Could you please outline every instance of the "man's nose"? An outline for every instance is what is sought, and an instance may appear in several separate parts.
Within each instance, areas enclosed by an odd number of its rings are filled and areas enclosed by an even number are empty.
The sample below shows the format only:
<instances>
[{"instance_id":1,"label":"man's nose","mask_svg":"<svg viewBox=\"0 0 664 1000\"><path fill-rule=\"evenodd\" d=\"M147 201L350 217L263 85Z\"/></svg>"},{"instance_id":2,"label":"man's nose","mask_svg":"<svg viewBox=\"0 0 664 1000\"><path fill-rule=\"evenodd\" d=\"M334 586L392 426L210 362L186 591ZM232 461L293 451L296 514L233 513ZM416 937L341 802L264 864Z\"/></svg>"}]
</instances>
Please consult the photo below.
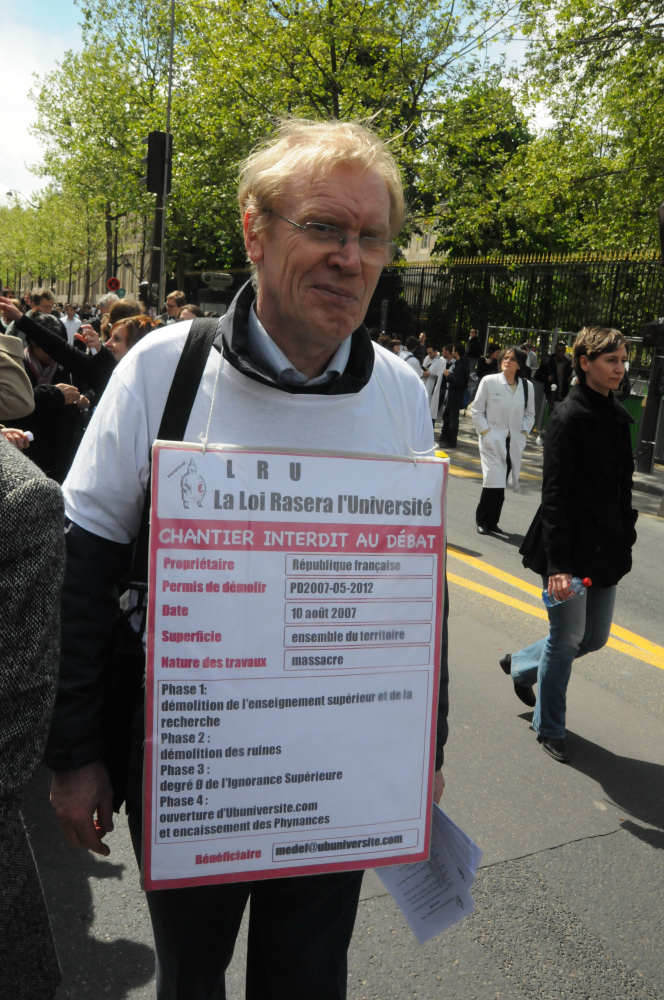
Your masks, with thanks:
<instances>
[{"instance_id":1,"label":"man's nose","mask_svg":"<svg viewBox=\"0 0 664 1000\"><path fill-rule=\"evenodd\" d=\"M331 265L339 266L345 271L352 273L356 273L361 270L361 263L359 242L357 238L352 238L347 240L343 246L340 245L336 251L328 258Z\"/></svg>"}]
</instances>

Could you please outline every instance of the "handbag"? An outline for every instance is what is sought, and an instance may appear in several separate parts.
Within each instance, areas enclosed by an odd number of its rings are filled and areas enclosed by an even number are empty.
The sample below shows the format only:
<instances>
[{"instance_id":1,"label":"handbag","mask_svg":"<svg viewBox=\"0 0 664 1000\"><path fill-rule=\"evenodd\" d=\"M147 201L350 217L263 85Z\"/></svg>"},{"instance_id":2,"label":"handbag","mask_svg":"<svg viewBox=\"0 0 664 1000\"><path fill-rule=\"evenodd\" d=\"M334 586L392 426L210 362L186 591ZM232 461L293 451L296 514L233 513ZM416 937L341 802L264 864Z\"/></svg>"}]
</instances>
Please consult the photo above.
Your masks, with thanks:
<instances>
[{"instance_id":1,"label":"handbag","mask_svg":"<svg viewBox=\"0 0 664 1000\"><path fill-rule=\"evenodd\" d=\"M132 729L137 711L142 709L146 659L143 640L146 622L151 492L151 473L147 486L138 535L135 544L130 574L120 585L124 607L117 616L103 678L104 687L101 725L104 743L103 759L108 771L113 791L113 808L117 813L125 799L131 749ZM194 318L171 384L157 436L159 440L182 441L210 351L217 333L218 322L216 318Z\"/></svg>"}]
</instances>

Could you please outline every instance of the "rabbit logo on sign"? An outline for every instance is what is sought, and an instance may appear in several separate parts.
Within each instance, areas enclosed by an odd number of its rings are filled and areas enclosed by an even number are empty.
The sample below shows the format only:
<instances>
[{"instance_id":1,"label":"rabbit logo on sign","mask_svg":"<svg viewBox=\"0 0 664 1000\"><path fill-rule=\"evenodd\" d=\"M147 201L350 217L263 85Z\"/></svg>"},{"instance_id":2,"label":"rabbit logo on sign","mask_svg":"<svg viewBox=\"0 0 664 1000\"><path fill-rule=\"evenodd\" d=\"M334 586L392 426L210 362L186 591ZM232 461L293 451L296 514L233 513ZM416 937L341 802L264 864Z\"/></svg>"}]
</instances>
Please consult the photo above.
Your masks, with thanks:
<instances>
[{"instance_id":1,"label":"rabbit logo on sign","mask_svg":"<svg viewBox=\"0 0 664 1000\"><path fill-rule=\"evenodd\" d=\"M195 462L192 457L189 462L187 469L181 478L181 492L183 505L185 509L189 509L191 505L195 504L201 508L203 499L206 493L206 485L204 479L198 474Z\"/></svg>"}]
</instances>

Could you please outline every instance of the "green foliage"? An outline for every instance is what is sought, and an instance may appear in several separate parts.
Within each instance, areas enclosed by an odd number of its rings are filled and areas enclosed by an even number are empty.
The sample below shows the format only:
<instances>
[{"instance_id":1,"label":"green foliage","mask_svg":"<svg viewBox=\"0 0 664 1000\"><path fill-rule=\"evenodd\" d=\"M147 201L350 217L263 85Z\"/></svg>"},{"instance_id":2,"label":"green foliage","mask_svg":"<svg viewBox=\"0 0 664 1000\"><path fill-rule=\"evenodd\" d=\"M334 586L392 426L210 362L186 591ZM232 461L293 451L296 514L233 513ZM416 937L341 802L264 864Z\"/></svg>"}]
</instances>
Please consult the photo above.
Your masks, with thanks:
<instances>
[{"instance_id":1,"label":"green foliage","mask_svg":"<svg viewBox=\"0 0 664 1000\"><path fill-rule=\"evenodd\" d=\"M176 9L174 89L171 116L174 139L173 183L167 226L167 261L171 271L243 265L244 253L235 197L238 164L284 115L369 119L390 142L402 168L412 212L429 211L439 201L443 187L464 187L440 153L442 115L453 119L455 101L483 74L477 59L490 40L514 27L510 0L304 0L226 0L204 3L184 0ZM118 227L118 219L150 219L154 200L138 185L145 149L140 140L151 129L165 127L168 65L169 7L158 0L91 0L82 6L85 49L80 53L66 53L60 65L40 80L34 95L37 112L35 131L45 150L39 173L54 179L59 193L71 203L83 202L105 230L106 270L112 272L117 229L120 253L129 249L127 227ZM488 134L484 140L487 158L496 160ZM458 142L470 146L459 123Z\"/></svg>"}]
</instances>

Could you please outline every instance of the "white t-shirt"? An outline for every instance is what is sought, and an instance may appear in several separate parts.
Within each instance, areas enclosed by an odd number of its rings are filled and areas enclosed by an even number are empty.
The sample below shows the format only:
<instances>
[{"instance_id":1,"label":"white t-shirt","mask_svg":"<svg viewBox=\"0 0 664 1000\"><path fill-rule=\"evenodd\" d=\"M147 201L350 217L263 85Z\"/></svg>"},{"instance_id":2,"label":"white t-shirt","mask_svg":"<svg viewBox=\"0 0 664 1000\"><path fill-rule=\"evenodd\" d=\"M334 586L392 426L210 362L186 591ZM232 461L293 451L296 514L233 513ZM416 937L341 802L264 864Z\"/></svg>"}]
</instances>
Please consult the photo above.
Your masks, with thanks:
<instances>
[{"instance_id":1,"label":"white t-shirt","mask_svg":"<svg viewBox=\"0 0 664 1000\"><path fill-rule=\"evenodd\" d=\"M375 359L372 377L360 392L340 395L294 394L259 383L235 370L213 347L210 353L185 434L185 440L198 442L207 425L217 368L221 364L209 436L212 442L252 446L299 447L405 455L412 451L433 453L433 436L425 389L420 378L393 354L374 345ZM109 540L125 544L137 537L149 469L149 448L157 435L168 392L192 321L185 321L146 336L129 352L115 370L85 434L63 488L67 516L82 528Z\"/></svg>"},{"instance_id":2,"label":"white t-shirt","mask_svg":"<svg viewBox=\"0 0 664 1000\"><path fill-rule=\"evenodd\" d=\"M80 328L82 324L80 319L76 315L70 320L66 316L61 320L66 329L67 333L68 343L72 346L74 339L74 335Z\"/></svg>"},{"instance_id":3,"label":"white t-shirt","mask_svg":"<svg viewBox=\"0 0 664 1000\"><path fill-rule=\"evenodd\" d=\"M411 352L406 349L402 349L399 354L398 357L403 360L420 375L422 370L420 363L416 357Z\"/></svg>"}]
</instances>

